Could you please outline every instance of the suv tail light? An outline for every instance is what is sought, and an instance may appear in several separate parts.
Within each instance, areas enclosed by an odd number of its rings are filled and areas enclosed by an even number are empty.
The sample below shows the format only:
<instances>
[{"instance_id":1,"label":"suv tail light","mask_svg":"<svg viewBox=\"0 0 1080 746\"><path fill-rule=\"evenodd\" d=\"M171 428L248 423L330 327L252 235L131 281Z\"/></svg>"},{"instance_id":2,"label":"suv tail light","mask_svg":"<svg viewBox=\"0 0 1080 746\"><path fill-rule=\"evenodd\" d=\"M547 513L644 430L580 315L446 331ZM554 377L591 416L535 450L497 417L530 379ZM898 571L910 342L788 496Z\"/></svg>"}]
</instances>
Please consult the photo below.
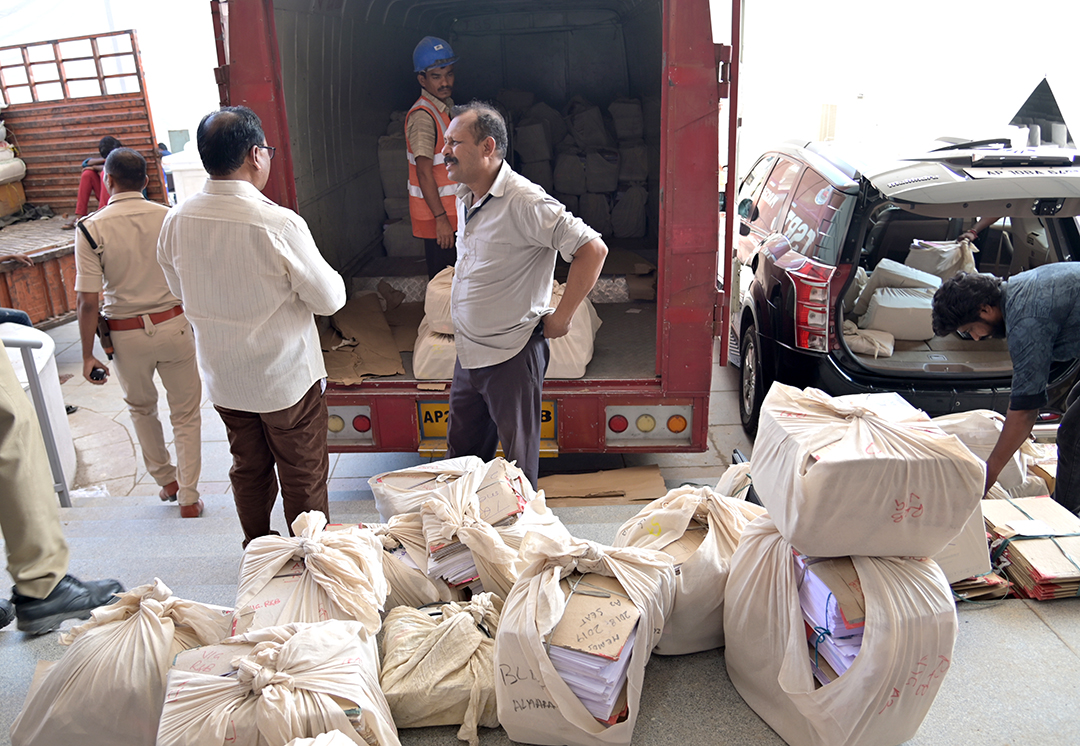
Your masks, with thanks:
<instances>
[{"instance_id":1,"label":"suv tail light","mask_svg":"<svg viewBox=\"0 0 1080 746\"><path fill-rule=\"evenodd\" d=\"M794 283L795 293L795 340L797 348L824 353L840 347L835 334L835 325L831 322L838 295L850 271L850 266L833 267L821 265L806 260L800 267L788 269L788 274Z\"/></svg>"}]
</instances>

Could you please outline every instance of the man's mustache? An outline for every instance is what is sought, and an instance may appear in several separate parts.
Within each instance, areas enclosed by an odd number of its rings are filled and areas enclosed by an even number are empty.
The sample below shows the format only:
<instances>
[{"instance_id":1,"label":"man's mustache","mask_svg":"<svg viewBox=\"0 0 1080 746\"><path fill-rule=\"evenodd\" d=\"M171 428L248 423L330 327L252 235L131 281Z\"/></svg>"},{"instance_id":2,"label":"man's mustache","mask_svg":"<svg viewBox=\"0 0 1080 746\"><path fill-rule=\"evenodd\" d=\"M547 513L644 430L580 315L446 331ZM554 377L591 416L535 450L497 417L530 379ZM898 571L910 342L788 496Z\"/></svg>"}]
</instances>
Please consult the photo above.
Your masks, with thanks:
<instances>
[{"instance_id":1,"label":"man's mustache","mask_svg":"<svg viewBox=\"0 0 1080 746\"><path fill-rule=\"evenodd\" d=\"M448 165L455 165L459 162L457 159L451 156L444 156L444 163Z\"/></svg>"}]
</instances>

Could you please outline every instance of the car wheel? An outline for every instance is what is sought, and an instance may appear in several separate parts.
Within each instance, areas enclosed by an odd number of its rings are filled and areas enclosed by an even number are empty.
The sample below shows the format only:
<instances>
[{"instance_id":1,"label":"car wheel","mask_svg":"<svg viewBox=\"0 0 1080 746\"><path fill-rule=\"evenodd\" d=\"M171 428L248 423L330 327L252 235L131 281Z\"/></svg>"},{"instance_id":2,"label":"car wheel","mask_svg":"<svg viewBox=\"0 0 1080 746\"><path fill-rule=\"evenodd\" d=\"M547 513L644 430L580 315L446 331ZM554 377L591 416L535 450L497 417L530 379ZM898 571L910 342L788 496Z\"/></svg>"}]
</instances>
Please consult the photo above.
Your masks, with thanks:
<instances>
[{"instance_id":1,"label":"car wheel","mask_svg":"<svg viewBox=\"0 0 1080 746\"><path fill-rule=\"evenodd\" d=\"M739 395L739 404L741 423L746 433L752 437L756 434L762 401L764 396L764 380L759 351L756 326L751 324L744 333L741 343L741 361Z\"/></svg>"}]
</instances>

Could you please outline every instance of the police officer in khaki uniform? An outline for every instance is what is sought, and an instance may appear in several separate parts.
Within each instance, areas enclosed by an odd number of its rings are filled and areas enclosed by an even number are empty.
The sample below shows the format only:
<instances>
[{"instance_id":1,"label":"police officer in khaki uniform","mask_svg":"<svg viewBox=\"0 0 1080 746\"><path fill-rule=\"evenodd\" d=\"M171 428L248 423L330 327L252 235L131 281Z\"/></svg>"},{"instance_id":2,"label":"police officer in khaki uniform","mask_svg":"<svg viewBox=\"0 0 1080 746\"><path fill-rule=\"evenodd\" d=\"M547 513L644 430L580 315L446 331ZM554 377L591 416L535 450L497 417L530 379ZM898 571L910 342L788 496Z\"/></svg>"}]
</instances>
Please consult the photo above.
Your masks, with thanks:
<instances>
[{"instance_id":1,"label":"police officer in khaki uniform","mask_svg":"<svg viewBox=\"0 0 1080 746\"><path fill-rule=\"evenodd\" d=\"M168 208L145 200L141 193L147 182L145 159L133 149L121 148L110 152L105 164L104 181L112 197L108 206L81 222L76 237L76 292L85 379L100 386L108 380L109 368L92 354L99 313L99 295L103 295L104 306L115 354L115 366L148 472L161 487L161 500L178 500L182 518L200 517L203 507L197 487L201 469L201 386L192 331L179 300L171 293L156 257L158 237ZM153 381L156 370L166 390L178 462L172 466L157 409L158 391Z\"/></svg>"}]
</instances>

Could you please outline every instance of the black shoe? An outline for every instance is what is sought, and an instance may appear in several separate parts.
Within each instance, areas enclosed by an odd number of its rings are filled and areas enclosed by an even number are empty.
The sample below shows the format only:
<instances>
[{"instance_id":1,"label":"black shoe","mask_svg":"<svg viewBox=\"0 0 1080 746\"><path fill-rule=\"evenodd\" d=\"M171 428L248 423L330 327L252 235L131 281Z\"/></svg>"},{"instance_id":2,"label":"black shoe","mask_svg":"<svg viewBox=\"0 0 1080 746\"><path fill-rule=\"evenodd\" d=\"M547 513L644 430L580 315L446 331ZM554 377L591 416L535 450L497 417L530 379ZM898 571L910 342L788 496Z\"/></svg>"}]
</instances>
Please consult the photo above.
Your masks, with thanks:
<instances>
[{"instance_id":1,"label":"black shoe","mask_svg":"<svg viewBox=\"0 0 1080 746\"><path fill-rule=\"evenodd\" d=\"M36 599L13 592L12 600L18 618L17 629L32 635L40 635L54 630L66 619L89 619L92 609L115 602L115 593L123 592L123 586L116 580L103 580L83 582L67 574L45 599Z\"/></svg>"},{"instance_id":2,"label":"black shoe","mask_svg":"<svg viewBox=\"0 0 1080 746\"><path fill-rule=\"evenodd\" d=\"M67 404L65 407L66 414L71 415L78 411L78 406Z\"/></svg>"},{"instance_id":3,"label":"black shoe","mask_svg":"<svg viewBox=\"0 0 1080 746\"><path fill-rule=\"evenodd\" d=\"M13 605L8 599L0 599L0 629L6 627L15 617L15 610Z\"/></svg>"}]
</instances>

